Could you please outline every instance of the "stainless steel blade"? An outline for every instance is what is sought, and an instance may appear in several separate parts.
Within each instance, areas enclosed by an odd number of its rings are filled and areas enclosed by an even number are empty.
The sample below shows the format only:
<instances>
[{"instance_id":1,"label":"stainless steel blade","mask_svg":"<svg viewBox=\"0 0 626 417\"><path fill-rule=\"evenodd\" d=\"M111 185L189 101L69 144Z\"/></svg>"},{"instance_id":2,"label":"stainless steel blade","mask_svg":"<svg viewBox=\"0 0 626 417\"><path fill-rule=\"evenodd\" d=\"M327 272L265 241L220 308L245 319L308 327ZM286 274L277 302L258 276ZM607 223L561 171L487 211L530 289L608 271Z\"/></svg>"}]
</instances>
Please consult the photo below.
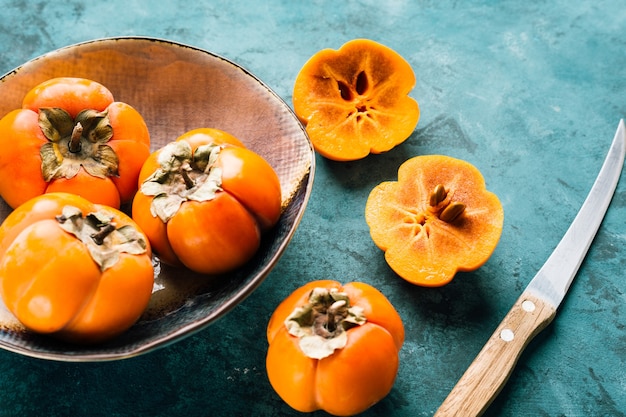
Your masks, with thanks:
<instances>
[{"instance_id":1,"label":"stainless steel blade","mask_svg":"<svg viewBox=\"0 0 626 417\"><path fill-rule=\"evenodd\" d=\"M623 166L626 150L626 135L624 121L620 120L614 139L597 178L577 215L558 245L548 259L529 284L527 290L547 300L556 308L560 305L568 290L594 238L615 191Z\"/></svg>"},{"instance_id":2,"label":"stainless steel blade","mask_svg":"<svg viewBox=\"0 0 626 417\"><path fill-rule=\"evenodd\" d=\"M620 120L617 131L599 174L579 212L559 244L504 318L490 338L437 411L435 417L455 416L462 417L471 417L481 415L497 395L508 379L521 354L530 341L554 319L558 308L570 286L597 232L612 198L622 172L626 150L626 135L624 121Z\"/></svg>"}]
</instances>

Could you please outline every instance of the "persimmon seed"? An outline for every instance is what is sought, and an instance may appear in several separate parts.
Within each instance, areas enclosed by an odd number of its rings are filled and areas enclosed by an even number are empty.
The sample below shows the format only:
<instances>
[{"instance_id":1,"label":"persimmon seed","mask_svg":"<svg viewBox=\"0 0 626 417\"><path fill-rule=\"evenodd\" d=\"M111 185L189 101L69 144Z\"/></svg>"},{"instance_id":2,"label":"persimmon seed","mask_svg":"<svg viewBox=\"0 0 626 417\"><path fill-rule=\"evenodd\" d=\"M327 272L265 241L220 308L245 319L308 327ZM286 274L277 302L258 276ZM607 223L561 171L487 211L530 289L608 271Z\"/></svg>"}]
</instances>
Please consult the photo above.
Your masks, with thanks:
<instances>
[{"instance_id":1,"label":"persimmon seed","mask_svg":"<svg viewBox=\"0 0 626 417\"><path fill-rule=\"evenodd\" d=\"M342 99L347 100L345 101L350 101L353 99L353 95L349 86L344 83L340 81L338 81L338 88Z\"/></svg>"},{"instance_id":2,"label":"persimmon seed","mask_svg":"<svg viewBox=\"0 0 626 417\"><path fill-rule=\"evenodd\" d=\"M364 95L367 91L369 87L369 82L366 74L363 70L357 75L356 84L356 91L358 95Z\"/></svg>"},{"instance_id":3,"label":"persimmon seed","mask_svg":"<svg viewBox=\"0 0 626 417\"><path fill-rule=\"evenodd\" d=\"M445 222L450 223L457 219L459 215L463 213L466 207L464 203L458 202L452 202L443 210L439 216L440 219Z\"/></svg>"},{"instance_id":4,"label":"persimmon seed","mask_svg":"<svg viewBox=\"0 0 626 417\"><path fill-rule=\"evenodd\" d=\"M429 204L434 207L436 206L446 198L447 194L447 192L442 184L438 184L430 195L430 199Z\"/></svg>"}]
</instances>

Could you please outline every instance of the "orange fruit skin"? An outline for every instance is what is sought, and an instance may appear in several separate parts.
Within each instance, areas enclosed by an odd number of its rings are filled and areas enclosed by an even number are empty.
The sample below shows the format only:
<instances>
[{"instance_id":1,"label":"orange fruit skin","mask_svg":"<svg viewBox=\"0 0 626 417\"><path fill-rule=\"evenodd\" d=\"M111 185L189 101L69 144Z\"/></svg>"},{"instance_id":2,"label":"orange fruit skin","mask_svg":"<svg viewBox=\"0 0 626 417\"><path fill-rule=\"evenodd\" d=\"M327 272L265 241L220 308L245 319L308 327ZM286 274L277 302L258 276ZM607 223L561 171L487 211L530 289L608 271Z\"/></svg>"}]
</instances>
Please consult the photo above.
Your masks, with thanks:
<instances>
[{"instance_id":1,"label":"orange fruit skin","mask_svg":"<svg viewBox=\"0 0 626 417\"><path fill-rule=\"evenodd\" d=\"M0 195L13 209L32 198L47 192L66 192L80 195L95 203L118 208L123 204L131 201L137 189L137 179L142 165L150 153L150 135L146 124L140 113L128 104L114 101L112 93L105 87L95 81L79 78L61 77L48 80L31 89L24 97L22 108L14 110L0 119L0 146L3 150L0 154ZM118 158L118 175L108 176L101 178L89 175L83 168L74 178L62 177L46 182L42 176L40 147L49 141L43 134L38 121L40 108L62 108L75 118L81 110L90 109L107 112L114 136L106 143L115 151Z\"/></svg>"},{"instance_id":2,"label":"orange fruit skin","mask_svg":"<svg viewBox=\"0 0 626 417\"><path fill-rule=\"evenodd\" d=\"M267 329L267 337L269 344L266 360L266 367L270 383L279 396L291 407L302 412L322 410L337 416L347 416L361 413L385 397L393 386L399 367L399 352L404 341L404 329L400 316L384 295L370 285L359 282L352 282L344 285L332 280L311 281L297 289L278 306L270 318ZM312 359L302 352L298 344L298 338L289 334L284 322L294 309L306 304L312 290L317 287L329 289L335 288L348 294L350 305L361 307L367 320L365 324L347 330L348 340L347 345L324 359Z\"/></svg>"},{"instance_id":3,"label":"orange fruit skin","mask_svg":"<svg viewBox=\"0 0 626 417\"><path fill-rule=\"evenodd\" d=\"M110 207L97 205L79 196L66 193L47 193L33 198L14 210L0 226L0 293L6 306L27 329L73 342L91 344L107 340L127 330L137 321L147 306L152 292L154 276L148 239L144 236L147 247L145 253L136 255L122 252L117 263L103 271L94 261L86 245L76 237L62 229L56 219L67 205L80 209L84 216L92 212L102 211L113 218L117 228L127 225L137 227L131 218L118 210Z\"/></svg>"},{"instance_id":4,"label":"orange fruit skin","mask_svg":"<svg viewBox=\"0 0 626 417\"><path fill-rule=\"evenodd\" d=\"M222 170L222 190L217 192L214 199L206 201L184 201L174 216L166 222L151 213L152 196L148 196L139 191L133 200L132 216L149 238L155 252L163 262L176 266L183 266L202 274L222 274L243 265L256 253L260 245L262 234L278 222L282 209L281 185L277 175L269 163L253 151L248 149L235 137L219 129L199 128L185 133L175 140L190 143L193 152L200 146L210 144L223 145L215 164ZM139 186L160 167L158 160L162 148L149 155L139 174Z\"/></svg>"}]
</instances>

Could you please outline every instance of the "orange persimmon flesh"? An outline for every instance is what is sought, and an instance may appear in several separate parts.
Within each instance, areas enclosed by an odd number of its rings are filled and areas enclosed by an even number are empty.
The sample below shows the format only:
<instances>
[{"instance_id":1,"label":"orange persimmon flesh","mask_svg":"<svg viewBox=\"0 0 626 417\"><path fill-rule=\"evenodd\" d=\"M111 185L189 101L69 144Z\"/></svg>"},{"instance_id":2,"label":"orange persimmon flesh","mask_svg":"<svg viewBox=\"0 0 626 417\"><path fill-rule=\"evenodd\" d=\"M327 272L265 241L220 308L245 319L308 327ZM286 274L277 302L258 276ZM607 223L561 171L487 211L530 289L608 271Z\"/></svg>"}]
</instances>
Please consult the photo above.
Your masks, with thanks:
<instances>
[{"instance_id":1,"label":"orange persimmon flesh","mask_svg":"<svg viewBox=\"0 0 626 417\"><path fill-rule=\"evenodd\" d=\"M479 170L468 162L443 155L416 156L402 164L398 172L398 181L382 182L371 191L365 207L365 217L374 243L385 252L386 263L402 278L416 285L431 287L441 286L450 282L458 271L472 271L477 269L489 259L496 247L502 232L504 216L502 205L495 194L486 190L485 181Z\"/></svg>"},{"instance_id":2,"label":"orange persimmon flesh","mask_svg":"<svg viewBox=\"0 0 626 417\"><path fill-rule=\"evenodd\" d=\"M313 55L304 65L298 74L294 85L293 96L294 111L303 124L316 151L326 158L339 161L347 161L361 159L372 153L376 154L388 151L408 139L417 125L420 114L418 103L408 95L415 85L415 75L409 63L395 51L374 41L366 39L356 39L345 43L339 50L325 49Z\"/></svg>"}]
</instances>

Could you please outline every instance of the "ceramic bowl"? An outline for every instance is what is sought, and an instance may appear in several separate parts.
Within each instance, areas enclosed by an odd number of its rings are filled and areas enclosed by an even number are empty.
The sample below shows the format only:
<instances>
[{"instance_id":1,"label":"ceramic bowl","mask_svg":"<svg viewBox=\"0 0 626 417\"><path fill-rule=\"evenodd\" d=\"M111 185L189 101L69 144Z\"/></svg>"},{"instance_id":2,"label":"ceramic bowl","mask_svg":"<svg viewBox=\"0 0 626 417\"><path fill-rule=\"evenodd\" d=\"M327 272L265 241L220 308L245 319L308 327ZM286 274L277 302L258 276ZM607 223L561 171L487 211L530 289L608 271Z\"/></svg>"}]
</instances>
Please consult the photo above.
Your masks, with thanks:
<instances>
[{"instance_id":1,"label":"ceramic bowl","mask_svg":"<svg viewBox=\"0 0 626 417\"><path fill-rule=\"evenodd\" d=\"M50 78L64 76L88 78L99 82L111 90L116 100L125 102L136 108L145 119L151 134L152 150L159 148L189 130L201 127L211 127L224 130L236 136L248 147L263 156L274 168L280 179L283 197L283 214L275 228L265 235L260 249L254 258L243 267L225 276L214 277L197 275L186 270L162 265L155 256L155 282L151 302L141 319L124 334L106 343L92 346L66 344L48 336L34 334L24 329L0 302L0 347L17 353L40 358L64 361L99 361L121 359L148 352L171 343L200 330L228 312L254 291L267 276L286 248L302 216L311 191L314 171L314 153L304 129L286 103L265 84L241 66L211 52L165 40L140 37L124 37L94 40L66 47L35 58L0 78L0 117L21 106L25 93L38 84ZM11 209L0 200L0 220L4 220Z\"/></svg>"}]
</instances>

